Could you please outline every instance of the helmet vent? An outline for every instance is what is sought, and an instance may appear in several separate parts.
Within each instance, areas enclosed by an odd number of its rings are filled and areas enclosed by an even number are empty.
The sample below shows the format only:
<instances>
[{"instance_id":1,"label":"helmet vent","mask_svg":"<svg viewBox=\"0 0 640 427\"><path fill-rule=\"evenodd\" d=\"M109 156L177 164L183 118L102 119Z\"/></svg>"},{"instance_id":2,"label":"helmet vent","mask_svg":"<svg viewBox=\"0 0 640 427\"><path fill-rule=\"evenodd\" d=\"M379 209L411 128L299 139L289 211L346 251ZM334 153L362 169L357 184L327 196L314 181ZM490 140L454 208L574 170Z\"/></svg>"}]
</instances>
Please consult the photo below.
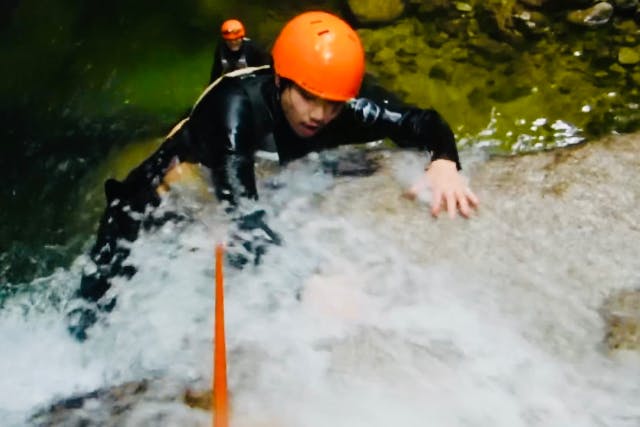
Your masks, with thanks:
<instances>
[{"instance_id":1,"label":"helmet vent","mask_svg":"<svg viewBox=\"0 0 640 427\"><path fill-rule=\"evenodd\" d=\"M325 35L323 34L327 34L331 31L327 30L323 30L323 31L318 32L317 35L320 36Z\"/></svg>"}]
</instances>

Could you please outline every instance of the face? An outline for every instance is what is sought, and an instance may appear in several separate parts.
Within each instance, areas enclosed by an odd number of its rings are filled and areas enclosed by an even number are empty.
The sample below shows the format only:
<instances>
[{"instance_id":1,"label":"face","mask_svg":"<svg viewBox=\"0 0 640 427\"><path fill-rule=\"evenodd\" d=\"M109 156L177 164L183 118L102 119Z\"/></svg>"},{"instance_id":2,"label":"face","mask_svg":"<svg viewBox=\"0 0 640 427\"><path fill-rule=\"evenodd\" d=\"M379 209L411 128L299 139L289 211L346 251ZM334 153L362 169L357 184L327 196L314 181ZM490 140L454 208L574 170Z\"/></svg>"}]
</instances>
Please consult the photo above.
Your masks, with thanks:
<instances>
[{"instance_id":1,"label":"face","mask_svg":"<svg viewBox=\"0 0 640 427\"><path fill-rule=\"evenodd\" d=\"M242 44L242 38L237 38L239 39L231 40L225 40L225 42L228 48L232 51L238 51L240 48Z\"/></svg>"},{"instance_id":2,"label":"face","mask_svg":"<svg viewBox=\"0 0 640 427\"><path fill-rule=\"evenodd\" d=\"M334 119L340 112L344 106L344 102L338 101L330 101L316 96L306 91L295 84L291 84L282 91L281 98L281 103L285 116L291 127L297 135L303 138L308 138L318 133L323 127ZM279 80L276 81L279 86Z\"/></svg>"}]
</instances>

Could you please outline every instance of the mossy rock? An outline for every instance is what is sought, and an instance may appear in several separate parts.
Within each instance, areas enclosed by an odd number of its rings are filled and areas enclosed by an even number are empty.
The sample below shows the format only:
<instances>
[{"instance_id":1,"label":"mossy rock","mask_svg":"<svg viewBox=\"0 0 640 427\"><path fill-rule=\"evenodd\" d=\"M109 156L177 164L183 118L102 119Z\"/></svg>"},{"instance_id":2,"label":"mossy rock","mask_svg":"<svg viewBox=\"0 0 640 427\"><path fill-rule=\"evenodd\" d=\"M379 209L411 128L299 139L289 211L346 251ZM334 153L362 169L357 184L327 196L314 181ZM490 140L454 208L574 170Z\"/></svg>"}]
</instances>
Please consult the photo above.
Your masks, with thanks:
<instances>
[{"instance_id":1,"label":"mossy rock","mask_svg":"<svg viewBox=\"0 0 640 427\"><path fill-rule=\"evenodd\" d=\"M359 22L363 24L382 23L389 23L401 16L404 11L405 6L403 0L348 0L347 3L350 10Z\"/></svg>"},{"instance_id":2,"label":"mossy rock","mask_svg":"<svg viewBox=\"0 0 640 427\"><path fill-rule=\"evenodd\" d=\"M523 42L525 40L523 34L518 31L514 18L517 14L516 0L493 0L484 2L477 7L476 17L481 28L485 33L498 40L516 44Z\"/></svg>"},{"instance_id":3,"label":"mossy rock","mask_svg":"<svg viewBox=\"0 0 640 427\"><path fill-rule=\"evenodd\" d=\"M621 47L618 53L618 62L623 65L634 65L640 63L640 52L638 48Z\"/></svg>"},{"instance_id":4,"label":"mossy rock","mask_svg":"<svg viewBox=\"0 0 640 427\"><path fill-rule=\"evenodd\" d=\"M469 40L469 46L481 53L489 59L496 62L512 60L516 58L516 53L514 48L510 44L497 41L485 35L480 35Z\"/></svg>"},{"instance_id":5,"label":"mossy rock","mask_svg":"<svg viewBox=\"0 0 640 427\"><path fill-rule=\"evenodd\" d=\"M427 14L450 9L452 1L448 0L408 0L409 5L418 7L418 13Z\"/></svg>"}]
</instances>

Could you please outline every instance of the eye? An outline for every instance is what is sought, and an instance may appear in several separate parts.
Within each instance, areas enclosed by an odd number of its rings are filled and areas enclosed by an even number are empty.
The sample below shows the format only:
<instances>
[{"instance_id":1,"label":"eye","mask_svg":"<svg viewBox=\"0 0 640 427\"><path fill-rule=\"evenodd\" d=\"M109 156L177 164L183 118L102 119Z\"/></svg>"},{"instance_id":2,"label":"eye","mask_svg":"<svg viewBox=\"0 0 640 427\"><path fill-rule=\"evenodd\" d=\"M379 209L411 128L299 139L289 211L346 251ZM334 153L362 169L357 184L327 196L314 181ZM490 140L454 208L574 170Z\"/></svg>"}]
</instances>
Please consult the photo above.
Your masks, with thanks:
<instances>
[{"instance_id":1,"label":"eye","mask_svg":"<svg viewBox=\"0 0 640 427\"><path fill-rule=\"evenodd\" d=\"M305 100L310 101L315 100L317 97L314 95L302 89L299 90L299 91L301 95Z\"/></svg>"}]
</instances>

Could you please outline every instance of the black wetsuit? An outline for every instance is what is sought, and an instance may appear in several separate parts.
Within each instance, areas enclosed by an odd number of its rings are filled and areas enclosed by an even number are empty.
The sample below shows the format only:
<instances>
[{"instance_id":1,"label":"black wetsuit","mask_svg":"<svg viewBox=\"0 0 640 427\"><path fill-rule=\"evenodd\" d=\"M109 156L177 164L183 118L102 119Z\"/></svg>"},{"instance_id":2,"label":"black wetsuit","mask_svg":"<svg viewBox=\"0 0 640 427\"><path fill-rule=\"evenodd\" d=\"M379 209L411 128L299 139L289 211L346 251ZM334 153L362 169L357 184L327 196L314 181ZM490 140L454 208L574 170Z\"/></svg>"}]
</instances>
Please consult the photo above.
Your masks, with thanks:
<instances>
[{"instance_id":1,"label":"black wetsuit","mask_svg":"<svg viewBox=\"0 0 640 427\"><path fill-rule=\"evenodd\" d=\"M270 65L271 57L259 47L249 38L243 38L243 43L238 51L233 51L228 48L224 40L221 40L214 53L214 58L209 83L210 84L222 75L235 70L247 67L255 67L265 65Z\"/></svg>"},{"instance_id":2,"label":"black wetsuit","mask_svg":"<svg viewBox=\"0 0 640 427\"><path fill-rule=\"evenodd\" d=\"M199 163L211 168L218 198L232 202L239 196L258 198L254 174L254 153L259 150L277 153L280 163L285 164L308 154L340 146L389 138L402 147L412 147L431 152L433 159L445 158L454 161L460 168L457 150L451 129L435 110L404 107L392 107L383 99L376 101L366 98L357 98L348 102L338 117L310 138L301 138L294 133L284 116L273 74L267 69L221 80L219 84L207 89L194 107L188 121L151 156L129 174L123 184L136 189L145 188L152 193L174 160Z\"/></svg>"},{"instance_id":3,"label":"black wetsuit","mask_svg":"<svg viewBox=\"0 0 640 427\"><path fill-rule=\"evenodd\" d=\"M234 205L239 197L258 198L254 170L254 154L258 149L277 153L281 165L311 153L347 144L359 143L389 138L402 147L414 147L431 153L431 159L450 159L460 167L453 133L448 125L435 110L393 105L378 88L376 96L380 99L358 98L349 101L335 119L310 138L302 138L296 135L286 120L280 102L280 90L275 86L272 68L266 67L233 77L226 76L215 85L210 86L196 103L189 117L179 129L167 138L160 148L129 174L123 182L108 180L105 187L108 206L102 219L91 257L98 268L96 272L84 276L79 291L80 296L108 310L114 302L100 300L109 287L109 278L118 275L131 276L136 270L124 264L129 250L118 243L118 239L135 240L144 219L142 215L130 216L160 203L156 189L166 173L177 161L199 163L208 167L211 171L217 197ZM246 224L257 223L263 225L261 217L251 217ZM84 328L79 337L83 338Z\"/></svg>"}]
</instances>

